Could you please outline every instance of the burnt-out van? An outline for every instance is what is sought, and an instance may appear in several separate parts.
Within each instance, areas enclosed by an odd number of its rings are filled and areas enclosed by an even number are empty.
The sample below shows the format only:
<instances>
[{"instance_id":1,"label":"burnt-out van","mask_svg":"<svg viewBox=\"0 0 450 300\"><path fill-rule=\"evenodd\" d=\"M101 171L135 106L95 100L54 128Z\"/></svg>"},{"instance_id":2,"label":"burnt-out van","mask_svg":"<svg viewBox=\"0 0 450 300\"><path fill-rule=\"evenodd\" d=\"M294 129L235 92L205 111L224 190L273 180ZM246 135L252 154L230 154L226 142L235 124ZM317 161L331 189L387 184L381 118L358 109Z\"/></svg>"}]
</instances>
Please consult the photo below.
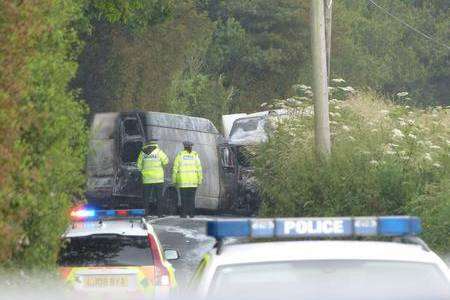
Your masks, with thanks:
<instances>
[{"instance_id":1,"label":"burnt-out van","mask_svg":"<svg viewBox=\"0 0 450 300\"><path fill-rule=\"evenodd\" d=\"M198 152L203 166L203 184L198 188L195 206L197 210L204 210L212 212L232 210L232 193L229 186L230 176L227 172L227 166L223 166L221 157L224 141L223 137L218 131L211 121L203 118L155 112L143 112L139 111L122 113L100 113L95 115L92 124L90 146L87 169L88 179L86 197L89 203L94 206L106 208L124 208L143 207L141 175L136 165L137 158L143 144L150 139L158 139L159 146L169 157L170 162L165 171L165 183L164 194L166 206L166 213L175 214L180 205L177 191L171 181L171 174L173 162L177 153L183 149L182 142L188 140L194 142L194 150Z\"/></svg>"}]
</instances>

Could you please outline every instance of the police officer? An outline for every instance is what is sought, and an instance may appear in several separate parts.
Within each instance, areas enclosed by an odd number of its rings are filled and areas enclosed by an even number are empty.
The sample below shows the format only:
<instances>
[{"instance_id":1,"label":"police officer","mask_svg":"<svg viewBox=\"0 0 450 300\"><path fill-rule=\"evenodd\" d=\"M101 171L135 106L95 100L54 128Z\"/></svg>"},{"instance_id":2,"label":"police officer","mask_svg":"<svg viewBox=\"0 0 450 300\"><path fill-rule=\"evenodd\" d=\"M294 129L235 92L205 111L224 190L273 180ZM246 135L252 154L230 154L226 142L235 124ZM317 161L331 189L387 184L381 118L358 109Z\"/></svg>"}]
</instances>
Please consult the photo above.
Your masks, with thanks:
<instances>
[{"instance_id":1,"label":"police officer","mask_svg":"<svg viewBox=\"0 0 450 300\"><path fill-rule=\"evenodd\" d=\"M163 212L162 194L164 183L164 169L169 161L166 155L159 147L155 138L146 143L138 156L137 165L142 175L144 204L147 210L148 215L150 211L150 203L156 203L158 216L162 216Z\"/></svg>"},{"instance_id":2,"label":"police officer","mask_svg":"<svg viewBox=\"0 0 450 300\"><path fill-rule=\"evenodd\" d=\"M172 176L172 181L179 189L181 201L181 217L184 218L187 216L193 217L195 212L195 201L196 189L202 182L203 176L201 163L197 152L192 151L193 143L189 141L183 142L184 150L180 151L176 157L174 162Z\"/></svg>"}]
</instances>

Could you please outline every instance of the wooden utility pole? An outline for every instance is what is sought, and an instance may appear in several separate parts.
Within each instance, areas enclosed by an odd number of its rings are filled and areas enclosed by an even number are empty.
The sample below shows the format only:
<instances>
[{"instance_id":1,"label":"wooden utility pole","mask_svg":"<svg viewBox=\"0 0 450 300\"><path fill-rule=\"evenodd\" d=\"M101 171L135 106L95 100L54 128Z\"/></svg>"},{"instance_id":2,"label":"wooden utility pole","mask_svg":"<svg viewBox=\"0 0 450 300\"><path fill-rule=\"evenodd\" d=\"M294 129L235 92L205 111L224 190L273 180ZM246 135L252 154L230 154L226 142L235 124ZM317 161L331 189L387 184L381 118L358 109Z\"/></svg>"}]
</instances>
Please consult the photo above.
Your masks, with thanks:
<instances>
[{"instance_id":1,"label":"wooden utility pole","mask_svg":"<svg viewBox=\"0 0 450 300\"><path fill-rule=\"evenodd\" d=\"M331 150L329 119L328 92L327 69L325 32L324 15L324 0L311 0L311 46L312 52L313 74L314 111L315 125L315 144L317 153L319 157L328 156Z\"/></svg>"},{"instance_id":2,"label":"wooden utility pole","mask_svg":"<svg viewBox=\"0 0 450 300\"><path fill-rule=\"evenodd\" d=\"M325 31L326 39L327 61L327 67L328 83L330 79L331 65L331 46L332 24L332 8L333 0L325 0Z\"/></svg>"}]
</instances>

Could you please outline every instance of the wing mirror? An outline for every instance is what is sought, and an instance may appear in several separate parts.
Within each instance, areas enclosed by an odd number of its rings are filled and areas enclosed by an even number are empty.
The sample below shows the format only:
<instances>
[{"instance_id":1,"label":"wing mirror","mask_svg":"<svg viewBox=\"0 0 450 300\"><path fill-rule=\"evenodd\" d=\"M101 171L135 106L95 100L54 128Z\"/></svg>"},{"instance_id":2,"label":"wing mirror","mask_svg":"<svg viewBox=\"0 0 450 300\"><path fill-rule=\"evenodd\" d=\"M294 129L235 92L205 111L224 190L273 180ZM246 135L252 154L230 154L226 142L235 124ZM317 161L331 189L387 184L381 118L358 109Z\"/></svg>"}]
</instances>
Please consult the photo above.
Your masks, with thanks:
<instances>
[{"instance_id":1,"label":"wing mirror","mask_svg":"<svg viewBox=\"0 0 450 300\"><path fill-rule=\"evenodd\" d=\"M171 260L176 260L180 258L180 255L178 251L173 249L165 249L164 251L164 255L165 259L170 261Z\"/></svg>"}]
</instances>

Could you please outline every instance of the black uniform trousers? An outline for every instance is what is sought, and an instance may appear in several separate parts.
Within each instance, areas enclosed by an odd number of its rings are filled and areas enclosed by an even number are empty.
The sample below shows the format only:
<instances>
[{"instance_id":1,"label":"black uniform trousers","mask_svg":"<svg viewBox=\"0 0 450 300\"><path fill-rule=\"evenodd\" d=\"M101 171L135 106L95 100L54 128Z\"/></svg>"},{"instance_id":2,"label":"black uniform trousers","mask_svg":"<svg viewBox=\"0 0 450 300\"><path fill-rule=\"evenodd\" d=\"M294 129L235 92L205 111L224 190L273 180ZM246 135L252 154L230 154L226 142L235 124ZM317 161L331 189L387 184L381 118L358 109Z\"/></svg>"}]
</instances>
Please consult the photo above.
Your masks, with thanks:
<instances>
[{"instance_id":1,"label":"black uniform trousers","mask_svg":"<svg viewBox=\"0 0 450 300\"><path fill-rule=\"evenodd\" d=\"M151 213L151 207L156 207L156 213L159 217L160 216L164 213L163 200L162 191L163 193L163 188L164 184L162 183L157 183L153 184L144 184L143 187L143 192L144 206L146 209L146 213L147 215Z\"/></svg>"},{"instance_id":2,"label":"black uniform trousers","mask_svg":"<svg viewBox=\"0 0 450 300\"><path fill-rule=\"evenodd\" d=\"M195 213L195 205L196 187L190 187L186 188L179 188L181 201L181 217L184 218L187 216L193 217Z\"/></svg>"}]
</instances>

